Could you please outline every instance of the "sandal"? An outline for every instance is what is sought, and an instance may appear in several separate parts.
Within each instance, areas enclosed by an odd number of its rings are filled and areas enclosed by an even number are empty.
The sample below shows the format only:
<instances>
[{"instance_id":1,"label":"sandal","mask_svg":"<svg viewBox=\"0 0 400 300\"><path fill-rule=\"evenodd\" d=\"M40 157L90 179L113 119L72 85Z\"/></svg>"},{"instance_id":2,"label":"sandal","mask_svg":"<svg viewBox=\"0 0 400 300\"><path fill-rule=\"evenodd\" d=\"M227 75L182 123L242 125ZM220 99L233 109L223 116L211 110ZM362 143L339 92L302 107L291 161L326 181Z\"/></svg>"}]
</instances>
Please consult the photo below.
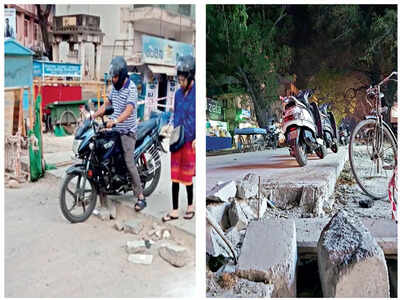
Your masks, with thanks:
<instances>
[{"instance_id":1,"label":"sandal","mask_svg":"<svg viewBox=\"0 0 400 300\"><path fill-rule=\"evenodd\" d=\"M187 211L184 216L184 219L190 220L191 219L195 216L195 211Z\"/></svg>"},{"instance_id":2,"label":"sandal","mask_svg":"<svg viewBox=\"0 0 400 300\"><path fill-rule=\"evenodd\" d=\"M144 209L147 205L146 200L144 199L138 199L138 200L135 205L135 209L137 213L138 212Z\"/></svg>"},{"instance_id":3,"label":"sandal","mask_svg":"<svg viewBox=\"0 0 400 300\"><path fill-rule=\"evenodd\" d=\"M174 217L176 216L170 216L172 215L168 214L167 215L162 217L162 220L164 223L170 221L179 219L179 218L178 216Z\"/></svg>"}]
</instances>

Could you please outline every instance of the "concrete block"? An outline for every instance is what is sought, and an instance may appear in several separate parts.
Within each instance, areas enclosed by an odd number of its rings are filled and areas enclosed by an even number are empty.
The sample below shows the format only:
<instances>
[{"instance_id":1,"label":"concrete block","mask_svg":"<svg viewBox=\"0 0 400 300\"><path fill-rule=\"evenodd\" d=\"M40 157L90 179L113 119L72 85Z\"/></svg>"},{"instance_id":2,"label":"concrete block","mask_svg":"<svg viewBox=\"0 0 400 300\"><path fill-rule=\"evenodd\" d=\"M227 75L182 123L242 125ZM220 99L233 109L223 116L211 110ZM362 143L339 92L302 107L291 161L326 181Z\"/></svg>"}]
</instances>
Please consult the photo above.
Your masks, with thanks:
<instances>
[{"instance_id":1,"label":"concrete block","mask_svg":"<svg viewBox=\"0 0 400 300\"><path fill-rule=\"evenodd\" d=\"M186 248L181 246L179 246L170 242L167 242L162 244L159 249L159 256L172 265L176 267L181 267L185 266L188 260L188 252Z\"/></svg>"},{"instance_id":2,"label":"concrete block","mask_svg":"<svg viewBox=\"0 0 400 300\"><path fill-rule=\"evenodd\" d=\"M268 199L262 196L260 199L252 199L248 201L249 206L250 206L254 213L257 219L259 216L260 220L264 215L268 208Z\"/></svg>"},{"instance_id":3,"label":"concrete block","mask_svg":"<svg viewBox=\"0 0 400 300\"><path fill-rule=\"evenodd\" d=\"M134 241L127 241L126 248L127 253L130 254L142 253L145 252L146 248L146 244L144 240L138 240Z\"/></svg>"},{"instance_id":4,"label":"concrete block","mask_svg":"<svg viewBox=\"0 0 400 300\"><path fill-rule=\"evenodd\" d=\"M124 229L124 224L118 221L115 221L114 226L114 228L118 231L123 231Z\"/></svg>"},{"instance_id":5,"label":"concrete block","mask_svg":"<svg viewBox=\"0 0 400 300\"><path fill-rule=\"evenodd\" d=\"M249 199L257 196L258 195L259 187L259 179L257 175L252 173L248 173L242 180L237 183L237 192L236 196L239 198L244 199Z\"/></svg>"},{"instance_id":6,"label":"concrete block","mask_svg":"<svg viewBox=\"0 0 400 300\"><path fill-rule=\"evenodd\" d=\"M207 214L211 216L224 230L229 228L233 226L229 223L229 221L228 210L231 204L229 203L224 202L222 203L211 203L207 205Z\"/></svg>"},{"instance_id":7,"label":"concrete block","mask_svg":"<svg viewBox=\"0 0 400 300\"><path fill-rule=\"evenodd\" d=\"M206 253L210 255L211 256L216 257L221 255L225 257L232 257L232 254L229 248L226 244L211 225L207 222L206 229ZM214 226L219 226L216 222L214 222ZM219 228L221 233L222 232L223 232L222 228L220 227Z\"/></svg>"},{"instance_id":8,"label":"concrete block","mask_svg":"<svg viewBox=\"0 0 400 300\"><path fill-rule=\"evenodd\" d=\"M154 255L140 254L130 254L128 257L128 261L135 264L141 264L148 265L152 264L153 256Z\"/></svg>"},{"instance_id":9,"label":"concrete block","mask_svg":"<svg viewBox=\"0 0 400 300\"><path fill-rule=\"evenodd\" d=\"M389 289L389 284L388 271L383 251L379 246L369 231L357 217L344 211L339 211L324 228L319 239L317 249L319 270L322 288L324 297L352 297L385 298L390 296Z\"/></svg>"},{"instance_id":10,"label":"concrete block","mask_svg":"<svg viewBox=\"0 0 400 300\"><path fill-rule=\"evenodd\" d=\"M124 224L124 232L129 233L136 234L136 235L140 233L143 230L143 226L140 222L133 220L129 221L126 221Z\"/></svg>"},{"instance_id":11,"label":"concrete block","mask_svg":"<svg viewBox=\"0 0 400 300\"><path fill-rule=\"evenodd\" d=\"M241 200L235 199L232 203L232 204L228 211L229 221L229 222L231 226L235 226L238 231L245 229L246 229L250 221L256 219L256 216L254 212L248 204L246 200Z\"/></svg>"},{"instance_id":12,"label":"concrete block","mask_svg":"<svg viewBox=\"0 0 400 300\"><path fill-rule=\"evenodd\" d=\"M236 194L237 190L236 184L235 181L227 181L227 182L214 186L206 195L206 199L209 200L220 202L230 202L230 199L234 198Z\"/></svg>"},{"instance_id":13,"label":"concrete block","mask_svg":"<svg viewBox=\"0 0 400 300\"><path fill-rule=\"evenodd\" d=\"M268 282L274 284L274 290L271 297L296 297L296 270L297 258L296 235L295 224L293 220L277 219L265 219L263 220L251 222L248 227L239 258L238 263L237 272L240 277L253 281L260 282Z\"/></svg>"}]
</instances>

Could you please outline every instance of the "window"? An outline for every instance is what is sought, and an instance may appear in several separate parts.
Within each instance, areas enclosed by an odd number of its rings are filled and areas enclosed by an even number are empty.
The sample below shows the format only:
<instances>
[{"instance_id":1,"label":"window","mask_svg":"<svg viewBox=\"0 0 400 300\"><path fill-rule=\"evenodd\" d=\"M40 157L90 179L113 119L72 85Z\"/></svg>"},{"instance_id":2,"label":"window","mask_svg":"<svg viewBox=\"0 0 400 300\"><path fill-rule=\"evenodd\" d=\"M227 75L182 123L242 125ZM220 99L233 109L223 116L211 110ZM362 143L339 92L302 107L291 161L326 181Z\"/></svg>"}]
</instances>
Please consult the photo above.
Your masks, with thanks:
<instances>
[{"instance_id":1,"label":"window","mask_svg":"<svg viewBox=\"0 0 400 300\"><path fill-rule=\"evenodd\" d=\"M37 41L38 39L38 25L36 24L34 24L34 40Z\"/></svg>"}]
</instances>

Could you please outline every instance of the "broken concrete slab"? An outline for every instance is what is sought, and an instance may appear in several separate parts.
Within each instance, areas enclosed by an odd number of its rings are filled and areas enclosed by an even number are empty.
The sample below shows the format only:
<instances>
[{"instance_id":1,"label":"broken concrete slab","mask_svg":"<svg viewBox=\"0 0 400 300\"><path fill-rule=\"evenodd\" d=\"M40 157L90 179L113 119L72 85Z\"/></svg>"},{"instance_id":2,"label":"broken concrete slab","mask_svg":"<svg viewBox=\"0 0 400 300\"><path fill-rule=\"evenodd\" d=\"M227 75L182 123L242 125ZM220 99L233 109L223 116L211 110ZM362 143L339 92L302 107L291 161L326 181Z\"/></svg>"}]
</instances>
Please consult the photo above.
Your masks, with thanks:
<instances>
[{"instance_id":1,"label":"broken concrete slab","mask_svg":"<svg viewBox=\"0 0 400 300\"><path fill-rule=\"evenodd\" d=\"M232 204L224 202L222 203L213 203L207 204L207 214L208 214L225 230L231 227L233 227L232 226L229 221L228 210L231 205Z\"/></svg>"},{"instance_id":2,"label":"broken concrete slab","mask_svg":"<svg viewBox=\"0 0 400 300\"><path fill-rule=\"evenodd\" d=\"M234 255L231 250L230 245L234 250L234 246L232 244L228 245L226 242L230 243L228 239L224 240L221 236L222 235L226 238L224 232L219 224L212 217L207 214L206 233L206 253L211 256L214 257L222 256L227 258L234 257ZM236 251L235 254L236 256Z\"/></svg>"},{"instance_id":3,"label":"broken concrete slab","mask_svg":"<svg viewBox=\"0 0 400 300\"><path fill-rule=\"evenodd\" d=\"M206 195L206 199L208 200L220 202L230 202L230 199L234 198L236 194L237 191L236 182L231 180L232 181L223 182L225 183L215 185Z\"/></svg>"},{"instance_id":4,"label":"broken concrete slab","mask_svg":"<svg viewBox=\"0 0 400 300\"><path fill-rule=\"evenodd\" d=\"M351 297L386 298L390 297L388 271L383 251L379 246L376 241L368 230L357 217L344 211L339 211L324 228L319 239L317 248L318 254L318 263L322 289L324 297Z\"/></svg>"},{"instance_id":5,"label":"broken concrete slab","mask_svg":"<svg viewBox=\"0 0 400 300\"><path fill-rule=\"evenodd\" d=\"M124 232L129 233L136 234L136 235L140 233L143 229L144 225L139 222L135 220L131 220L129 221L125 221L124 224Z\"/></svg>"},{"instance_id":6,"label":"broken concrete slab","mask_svg":"<svg viewBox=\"0 0 400 300\"><path fill-rule=\"evenodd\" d=\"M228 210L229 221L230 225L235 227L239 231L247 228L248 225L250 221L256 219L256 216L254 212L248 204L246 200L241 200L235 199L232 203L232 204Z\"/></svg>"},{"instance_id":7,"label":"broken concrete slab","mask_svg":"<svg viewBox=\"0 0 400 300\"><path fill-rule=\"evenodd\" d=\"M144 240L138 240L134 241L127 241L126 246L126 250L128 254L144 253L147 247L146 248L146 244Z\"/></svg>"},{"instance_id":8,"label":"broken concrete slab","mask_svg":"<svg viewBox=\"0 0 400 300\"><path fill-rule=\"evenodd\" d=\"M268 199L264 198L266 197L262 197L259 199L250 199L248 202L249 205L255 214L256 218L259 219L263 218L264 215L268 208Z\"/></svg>"},{"instance_id":9,"label":"broken concrete slab","mask_svg":"<svg viewBox=\"0 0 400 300\"><path fill-rule=\"evenodd\" d=\"M258 195L259 187L259 178L256 174L252 173L248 173L242 180L238 181L237 186L237 192L236 197L243 199L249 199L257 196Z\"/></svg>"},{"instance_id":10,"label":"broken concrete slab","mask_svg":"<svg viewBox=\"0 0 400 300\"><path fill-rule=\"evenodd\" d=\"M297 257L296 234L295 224L293 220L277 219L266 219L258 221L254 221L249 224L243 244L238 262L237 271L240 277L253 281L260 282L270 282L274 284L274 290L271 297L296 297L296 271Z\"/></svg>"},{"instance_id":11,"label":"broken concrete slab","mask_svg":"<svg viewBox=\"0 0 400 300\"><path fill-rule=\"evenodd\" d=\"M161 245L159 249L159 256L172 265L176 267L182 267L186 265L188 260L188 252L186 248L172 243L170 242L166 242Z\"/></svg>"},{"instance_id":12,"label":"broken concrete slab","mask_svg":"<svg viewBox=\"0 0 400 300\"><path fill-rule=\"evenodd\" d=\"M153 256L154 255L142 254L130 254L128 257L128 261L132 263L139 264L149 265L152 264Z\"/></svg>"},{"instance_id":13,"label":"broken concrete slab","mask_svg":"<svg viewBox=\"0 0 400 300\"><path fill-rule=\"evenodd\" d=\"M299 254L317 254L317 246L322 230L330 220L329 218L310 218L304 219L295 219L298 251ZM361 220L377 241L380 247L383 249L385 256L390 257L397 256L397 224L391 220L387 219L380 219L362 218Z\"/></svg>"}]
</instances>

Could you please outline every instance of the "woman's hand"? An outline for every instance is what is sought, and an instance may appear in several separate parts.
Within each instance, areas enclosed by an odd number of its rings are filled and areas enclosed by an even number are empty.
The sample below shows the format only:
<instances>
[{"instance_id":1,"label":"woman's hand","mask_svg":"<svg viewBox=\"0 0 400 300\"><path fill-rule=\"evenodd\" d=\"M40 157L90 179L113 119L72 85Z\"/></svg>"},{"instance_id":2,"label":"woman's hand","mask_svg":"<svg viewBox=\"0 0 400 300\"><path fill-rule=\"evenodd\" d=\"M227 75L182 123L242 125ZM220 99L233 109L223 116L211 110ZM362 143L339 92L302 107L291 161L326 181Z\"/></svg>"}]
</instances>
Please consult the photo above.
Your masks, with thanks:
<instances>
[{"instance_id":1,"label":"woman's hand","mask_svg":"<svg viewBox=\"0 0 400 300\"><path fill-rule=\"evenodd\" d=\"M195 150L196 142L196 140L193 140L192 143L192 149Z\"/></svg>"}]
</instances>

